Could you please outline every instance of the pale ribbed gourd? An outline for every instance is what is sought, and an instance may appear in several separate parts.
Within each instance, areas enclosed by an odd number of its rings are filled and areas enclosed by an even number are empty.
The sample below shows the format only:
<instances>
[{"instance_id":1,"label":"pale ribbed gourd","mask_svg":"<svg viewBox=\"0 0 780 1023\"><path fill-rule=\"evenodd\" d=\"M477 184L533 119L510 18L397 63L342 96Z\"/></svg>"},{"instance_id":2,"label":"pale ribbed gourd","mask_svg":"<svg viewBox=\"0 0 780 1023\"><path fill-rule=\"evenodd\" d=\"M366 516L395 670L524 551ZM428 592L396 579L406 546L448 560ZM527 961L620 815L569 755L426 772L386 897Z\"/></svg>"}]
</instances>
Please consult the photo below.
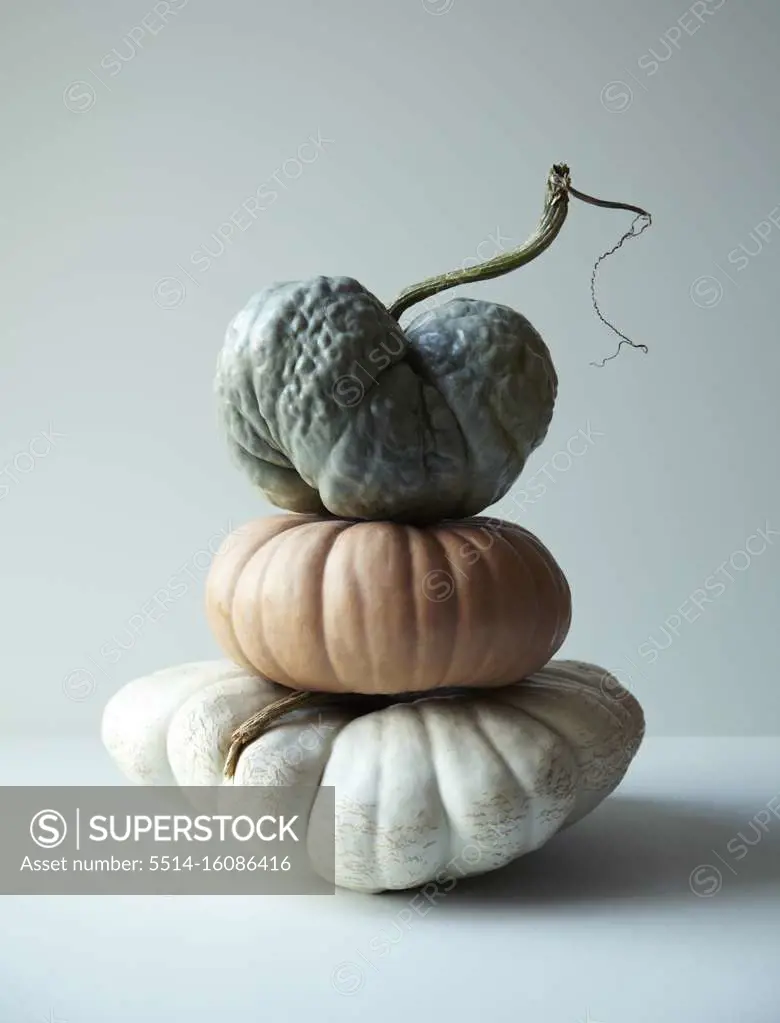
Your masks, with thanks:
<instances>
[{"instance_id":1,"label":"pale ribbed gourd","mask_svg":"<svg viewBox=\"0 0 780 1023\"><path fill-rule=\"evenodd\" d=\"M369 710L328 705L326 696L281 719L242 750L233 779L226 779L223 768L234 733L248 715L279 700L285 689L225 661L180 665L129 683L110 700L103 715L102 741L123 773L134 783L190 787L298 785L312 792L310 817L316 813L319 786L335 787L335 868L314 862L313 868L342 887L368 892L415 887L432 879L439 883L495 869L541 846L557 832L588 814L620 783L643 737L644 721L640 705L609 673L594 665L571 661L555 661L518 684L482 691L454 691L445 697L431 694ZM218 787L198 797L198 804L219 799Z\"/></svg>"}]
</instances>

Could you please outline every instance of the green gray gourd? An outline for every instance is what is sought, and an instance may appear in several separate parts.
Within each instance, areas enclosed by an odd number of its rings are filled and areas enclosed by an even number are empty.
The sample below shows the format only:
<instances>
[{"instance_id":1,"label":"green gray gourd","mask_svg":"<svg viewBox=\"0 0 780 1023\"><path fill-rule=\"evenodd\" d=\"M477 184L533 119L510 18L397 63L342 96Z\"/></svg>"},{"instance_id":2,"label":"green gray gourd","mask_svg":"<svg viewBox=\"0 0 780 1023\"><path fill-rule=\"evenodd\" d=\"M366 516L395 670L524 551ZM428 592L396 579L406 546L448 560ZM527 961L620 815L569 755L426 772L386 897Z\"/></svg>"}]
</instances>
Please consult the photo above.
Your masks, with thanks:
<instances>
[{"instance_id":1,"label":"green gray gourd","mask_svg":"<svg viewBox=\"0 0 780 1023\"><path fill-rule=\"evenodd\" d=\"M317 277L305 281L277 283L256 294L230 324L218 362L215 385L221 415L234 457L272 504L294 512L328 512L346 518L424 522L475 515L507 494L550 425L558 381L547 346L525 316L504 305L458 297L400 327L398 317L411 305L447 288L500 275L531 261L552 243L566 218L569 193L602 205L572 188L566 165L556 165L549 174L543 215L537 230L523 246L478 266L433 278L406 290L389 309L357 281L348 277Z\"/></svg>"}]
</instances>

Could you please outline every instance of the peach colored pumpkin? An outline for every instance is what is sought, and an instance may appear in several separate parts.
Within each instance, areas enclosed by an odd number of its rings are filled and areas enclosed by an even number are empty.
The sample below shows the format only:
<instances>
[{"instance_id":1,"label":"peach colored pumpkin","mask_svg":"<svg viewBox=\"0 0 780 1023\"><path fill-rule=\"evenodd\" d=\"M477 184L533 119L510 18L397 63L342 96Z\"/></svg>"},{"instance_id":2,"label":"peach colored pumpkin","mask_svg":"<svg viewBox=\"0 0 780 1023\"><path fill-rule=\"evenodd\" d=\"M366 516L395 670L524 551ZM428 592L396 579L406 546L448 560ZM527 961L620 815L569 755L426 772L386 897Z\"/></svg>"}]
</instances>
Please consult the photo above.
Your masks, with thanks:
<instances>
[{"instance_id":1,"label":"peach colored pumpkin","mask_svg":"<svg viewBox=\"0 0 780 1023\"><path fill-rule=\"evenodd\" d=\"M223 651L237 663L295 690L392 694L461 686L476 687L507 685L540 669L556 654L569 629L571 610L569 586L558 564L535 536L515 524L484 518L449 521L424 528L389 522L361 522L309 515L286 514L253 521L228 536L213 561L205 589L209 623Z\"/></svg>"}]
</instances>

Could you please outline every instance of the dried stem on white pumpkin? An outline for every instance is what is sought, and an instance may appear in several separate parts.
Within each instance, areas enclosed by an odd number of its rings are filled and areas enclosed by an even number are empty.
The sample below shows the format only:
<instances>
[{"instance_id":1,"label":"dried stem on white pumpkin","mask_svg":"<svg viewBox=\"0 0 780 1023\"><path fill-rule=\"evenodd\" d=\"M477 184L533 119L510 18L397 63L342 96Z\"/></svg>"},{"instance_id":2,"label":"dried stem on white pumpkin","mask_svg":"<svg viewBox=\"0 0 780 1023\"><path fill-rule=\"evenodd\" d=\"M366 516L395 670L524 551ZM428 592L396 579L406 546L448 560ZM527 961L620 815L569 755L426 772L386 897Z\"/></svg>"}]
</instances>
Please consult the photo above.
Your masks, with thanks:
<instances>
[{"instance_id":1,"label":"dried stem on white pumpkin","mask_svg":"<svg viewBox=\"0 0 780 1023\"><path fill-rule=\"evenodd\" d=\"M565 164L555 164L549 173L542 217L534 233L518 248L472 267L462 268L429 278L404 290L389 308L390 314L397 319L411 306L440 292L460 285L492 279L517 269L533 260L548 248L558 235L567 217L569 196L573 196L583 202L600 207L634 212L636 217L631 226L614 248L600 256L594 268L591 281L591 292L594 308L601 321L621 338L616 354L624 343L647 352L647 346L633 343L602 315L597 302L594 289L596 271L602 260L615 251L630 237L636 237L652 223L651 215L645 210L635 205L598 199L572 187L569 167ZM635 232L635 225L640 219L644 220L642 227ZM613 355L601 362L591 364L603 366Z\"/></svg>"},{"instance_id":2,"label":"dried stem on white pumpkin","mask_svg":"<svg viewBox=\"0 0 780 1023\"><path fill-rule=\"evenodd\" d=\"M306 705L322 695L316 692L307 691L293 693L282 697L254 714L233 732L224 768L224 776L230 780L234 777L240 756L244 749L263 734L272 723L285 714Z\"/></svg>"},{"instance_id":3,"label":"dried stem on white pumpkin","mask_svg":"<svg viewBox=\"0 0 780 1023\"><path fill-rule=\"evenodd\" d=\"M404 695L371 694L344 692L300 691L292 691L252 715L233 732L223 771L225 777L230 779L234 777L240 756L245 748L264 734L280 718L293 711L317 702L341 708L348 706L351 713L358 715L380 709L402 699Z\"/></svg>"},{"instance_id":4,"label":"dried stem on white pumpkin","mask_svg":"<svg viewBox=\"0 0 780 1023\"><path fill-rule=\"evenodd\" d=\"M294 710L309 706L316 702L343 710L348 709L350 714L357 716L383 709L394 704L425 699L450 699L454 694L471 695L471 690L463 687L416 692L389 694L373 694L345 692L296 691L281 697L254 714L233 732L223 771L225 778L233 780L242 751L261 736L279 719Z\"/></svg>"}]
</instances>

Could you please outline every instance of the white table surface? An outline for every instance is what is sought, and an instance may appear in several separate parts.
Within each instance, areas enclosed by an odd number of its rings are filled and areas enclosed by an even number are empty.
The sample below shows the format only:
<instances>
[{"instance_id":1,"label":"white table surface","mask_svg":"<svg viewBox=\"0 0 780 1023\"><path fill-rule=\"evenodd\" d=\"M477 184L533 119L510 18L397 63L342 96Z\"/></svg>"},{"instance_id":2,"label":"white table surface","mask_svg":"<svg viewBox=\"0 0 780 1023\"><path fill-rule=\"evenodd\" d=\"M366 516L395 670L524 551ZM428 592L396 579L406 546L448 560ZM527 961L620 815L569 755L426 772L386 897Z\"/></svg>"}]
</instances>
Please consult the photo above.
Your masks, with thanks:
<instances>
[{"instance_id":1,"label":"white table surface","mask_svg":"<svg viewBox=\"0 0 780 1023\"><path fill-rule=\"evenodd\" d=\"M4 1023L120 1023L349 1020L389 1023L435 1020L526 1023L780 1023L780 818L755 832L749 821L780 796L780 739L647 739L620 790L594 813L540 851L497 873L460 883L426 915L404 926L410 893L364 896L342 891L331 897L1 897L0 902L0 1020ZM97 742L40 739L24 743L5 739L0 750L0 784L114 784L122 781ZM736 853L740 832L756 843L739 859Z\"/></svg>"}]
</instances>

